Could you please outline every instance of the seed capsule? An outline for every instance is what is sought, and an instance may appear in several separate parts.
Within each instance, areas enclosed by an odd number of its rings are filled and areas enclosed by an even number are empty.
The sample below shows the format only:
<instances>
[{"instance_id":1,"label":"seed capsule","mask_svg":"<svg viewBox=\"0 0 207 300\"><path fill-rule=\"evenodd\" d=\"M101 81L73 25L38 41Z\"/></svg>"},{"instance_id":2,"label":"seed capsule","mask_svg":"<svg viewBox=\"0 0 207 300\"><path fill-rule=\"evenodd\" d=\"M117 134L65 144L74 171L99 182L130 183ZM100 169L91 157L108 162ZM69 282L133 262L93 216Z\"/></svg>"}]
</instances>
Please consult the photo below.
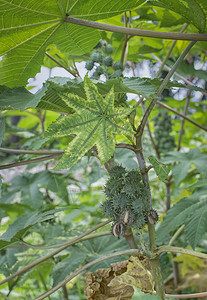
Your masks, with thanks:
<instances>
[{"instance_id":1,"label":"seed capsule","mask_svg":"<svg viewBox=\"0 0 207 300\"><path fill-rule=\"evenodd\" d=\"M129 221L129 212L127 209L126 211L123 218L123 223L127 225Z\"/></svg>"},{"instance_id":2,"label":"seed capsule","mask_svg":"<svg viewBox=\"0 0 207 300\"><path fill-rule=\"evenodd\" d=\"M151 209L148 214L147 216L149 224L150 223L151 224L155 224L158 220L159 218L156 210L152 209Z\"/></svg>"},{"instance_id":3,"label":"seed capsule","mask_svg":"<svg viewBox=\"0 0 207 300\"><path fill-rule=\"evenodd\" d=\"M125 224L121 223L114 223L112 226L112 234L117 237L119 238L117 239L121 238L119 237L125 234L126 226Z\"/></svg>"}]
</instances>

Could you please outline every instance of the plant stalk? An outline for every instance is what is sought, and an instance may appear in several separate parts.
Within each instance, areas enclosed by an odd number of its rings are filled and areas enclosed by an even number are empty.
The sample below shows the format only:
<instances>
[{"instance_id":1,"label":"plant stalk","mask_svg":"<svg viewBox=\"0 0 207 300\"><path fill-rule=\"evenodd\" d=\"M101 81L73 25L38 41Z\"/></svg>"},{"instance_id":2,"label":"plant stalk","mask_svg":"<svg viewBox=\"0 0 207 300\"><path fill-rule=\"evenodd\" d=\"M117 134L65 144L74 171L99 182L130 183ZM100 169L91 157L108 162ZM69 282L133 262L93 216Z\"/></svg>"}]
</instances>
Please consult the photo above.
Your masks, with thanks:
<instances>
[{"instance_id":1,"label":"plant stalk","mask_svg":"<svg viewBox=\"0 0 207 300\"><path fill-rule=\"evenodd\" d=\"M181 148L181 143L184 132L184 125L185 119L182 119L181 123L181 127L179 137L177 149L178 152ZM186 116L187 112L190 102L191 95L192 91L190 89L187 94L187 97L185 105L183 114ZM191 77L191 82L193 79L193 77Z\"/></svg>"},{"instance_id":2,"label":"plant stalk","mask_svg":"<svg viewBox=\"0 0 207 300\"><path fill-rule=\"evenodd\" d=\"M183 114L178 112L169 106L159 101L157 101L157 104L170 111L184 119L189 122L201 129L205 131L207 131L207 127L205 127L192 120Z\"/></svg>"},{"instance_id":3,"label":"plant stalk","mask_svg":"<svg viewBox=\"0 0 207 300\"><path fill-rule=\"evenodd\" d=\"M71 70L64 65L60 62L57 60L47 52L45 52L46 56L47 56L58 65L63 68L72 75L72 76L77 77L76 73Z\"/></svg>"},{"instance_id":4,"label":"plant stalk","mask_svg":"<svg viewBox=\"0 0 207 300\"><path fill-rule=\"evenodd\" d=\"M128 244L131 249L138 249L138 246L135 240L134 236L132 232L131 227L127 228L125 233L124 236Z\"/></svg>"},{"instance_id":5,"label":"plant stalk","mask_svg":"<svg viewBox=\"0 0 207 300\"><path fill-rule=\"evenodd\" d=\"M5 280L0 281L0 285L1 285L9 281L17 276L19 276L26 272L35 266L43 262L48 259L52 258L52 257L65 249L76 242L80 241L82 238L88 235L92 232L102 227L111 222L111 219L108 220L99 224L85 232L80 235L79 236L72 239L67 243L69 244L64 245L51 253L37 260L30 264L13 274L4 279Z\"/></svg>"},{"instance_id":6,"label":"plant stalk","mask_svg":"<svg viewBox=\"0 0 207 300\"><path fill-rule=\"evenodd\" d=\"M174 40L178 40L197 41L207 41L207 34L196 34L185 33L163 32L159 32L147 30L136 29L132 28L128 28L111 25L96 22L83 19L74 18L72 17L66 16L65 18L65 22L97 29L126 34L134 36L141 36L155 38Z\"/></svg>"},{"instance_id":7,"label":"plant stalk","mask_svg":"<svg viewBox=\"0 0 207 300\"><path fill-rule=\"evenodd\" d=\"M36 298L35 300L41 300L46 298L47 297L52 294L64 285L76 276L84 271L88 268L96 264L108 259L119 256L126 255L140 255L140 250L134 249L129 249L131 250L127 250L121 251L106 255L97 259L93 261L88 263L80 268L74 272L64 280L54 287L47 292Z\"/></svg>"},{"instance_id":8,"label":"plant stalk","mask_svg":"<svg viewBox=\"0 0 207 300\"><path fill-rule=\"evenodd\" d=\"M162 275L161 271L159 255L158 256L150 260L151 264L152 271L156 289L157 295L161 297L161 299L165 300L165 293ZM143 154L141 148L142 150L141 139L141 135L139 135L136 140L137 144L137 154L136 154L141 172L143 180L146 186L149 190L149 197L148 201L149 201L151 207L152 207L151 192L149 182L148 173L143 173L143 172L146 168L146 166ZM152 252L156 251L156 239L155 228L154 224L148 224L148 229L150 244L150 249Z\"/></svg>"},{"instance_id":9,"label":"plant stalk","mask_svg":"<svg viewBox=\"0 0 207 300\"><path fill-rule=\"evenodd\" d=\"M57 153L52 155L47 155L43 157L33 159L24 161L18 162L2 165L0 165L0 170L5 169L11 168L19 166L26 165L39 162L47 160L50 160L61 156L63 154L61 153Z\"/></svg>"},{"instance_id":10,"label":"plant stalk","mask_svg":"<svg viewBox=\"0 0 207 300\"><path fill-rule=\"evenodd\" d=\"M166 62L171 54L177 42L176 40L174 41L173 41L170 47L168 52L163 61L161 64L161 65L158 71L155 76L155 77L159 77L159 76L161 73L164 67ZM180 33L181 31L181 33L185 31L185 30L188 26L188 24L185 24L181 30Z\"/></svg>"},{"instance_id":11,"label":"plant stalk","mask_svg":"<svg viewBox=\"0 0 207 300\"><path fill-rule=\"evenodd\" d=\"M47 155L58 154L62 154L65 152L63 151L57 151L41 150L24 150L14 149L4 148L0 147L0 152L14 154L25 154L42 155Z\"/></svg>"},{"instance_id":12,"label":"plant stalk","mask_svg":"<svg viewBox=\"0 0 207 300\"><path fill-rule=\"evenodd\" d=\"M176 72L174 72L174 75L182 80L182 81L191 86L196 86L193 83L181 75ZM162 62L156 55L152 54L151 54L154 59L161 64L162 64ZM164 67L165 70L170 71L171 68L169 67L165 64ZM201 91L200 91L203 95L207 96L207 92Z\"/></svg>"},{"instance_id":13,"label":"plant stalk","mask_svg":"<svg viewBox=\"0 0 207 300\"><path fill-rule=\"evenodd\" d=\"M164 252L179 253L193 256L205 259L207 259L207 254L191 250L167 245L165 245L160 247L159 247L156 252L156 255L158 255Z\"/></svg>"}]
</instances>

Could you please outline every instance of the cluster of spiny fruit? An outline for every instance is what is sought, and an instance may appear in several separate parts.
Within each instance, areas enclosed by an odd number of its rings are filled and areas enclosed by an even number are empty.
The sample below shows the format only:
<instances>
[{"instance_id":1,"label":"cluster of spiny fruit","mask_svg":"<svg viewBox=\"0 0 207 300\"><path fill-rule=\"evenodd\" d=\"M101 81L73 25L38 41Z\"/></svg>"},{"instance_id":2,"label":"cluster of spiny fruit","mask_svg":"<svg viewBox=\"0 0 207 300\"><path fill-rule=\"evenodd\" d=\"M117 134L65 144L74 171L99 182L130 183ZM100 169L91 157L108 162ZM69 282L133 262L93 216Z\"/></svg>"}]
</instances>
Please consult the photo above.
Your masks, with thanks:
<instances>
[{"instance_id":1,"label":"cluster of spiny fruit","mask_svg":"<svg viewBox=\"0 0 207 300\"><path fill-rule=\"evenodd\" d=\"M164 154L170 151L171 151L176 147L175 142L175 138L169 134L172 132L172 126L171 117L168 113L167 111L161 110L153 120L154 122L154 133L157 146L158 150L160 154Z\"/></svg>"},{"instance_id":2,"label":"cluster of spiny fruit","mask_svg":"<svg viewBox=\"0 0 207 300\"><path fill-rule=\"evenodd\" d=\"M93 73L91 77L93 79L99 79L100 75L104 74L107 79L119 77L123 77L123 67L122 63L118 61L114 62L110 54L112 54L114 50L112 45L108 43L104 40L100 40L91 54L90 58L91 59L86 62L85 67L88 71L93 71Z\"/></svg>"},{"instance_id":3,"label":"cluster of spiny fruit","mask_svg":"<svg viewBox=\"0 0 207 300\"><path fill-rule=\"evenodd\" d=\"M149 223L154 224L158 220L158 216L155 210L150 208L149 201L148 202L149 194L149 190L145 185L142 180L142 176L138 170L133 170L127 171L123 166L117 165L112 168L109 173L109 178L106 183L105 188L105 194L107 199L102 205L102 213L108 217L113 219L112 231L113 235L119 237L125 234L126 228L130 227L136 230L143 228L145 224Z\"/></svg>"}]
</instances>

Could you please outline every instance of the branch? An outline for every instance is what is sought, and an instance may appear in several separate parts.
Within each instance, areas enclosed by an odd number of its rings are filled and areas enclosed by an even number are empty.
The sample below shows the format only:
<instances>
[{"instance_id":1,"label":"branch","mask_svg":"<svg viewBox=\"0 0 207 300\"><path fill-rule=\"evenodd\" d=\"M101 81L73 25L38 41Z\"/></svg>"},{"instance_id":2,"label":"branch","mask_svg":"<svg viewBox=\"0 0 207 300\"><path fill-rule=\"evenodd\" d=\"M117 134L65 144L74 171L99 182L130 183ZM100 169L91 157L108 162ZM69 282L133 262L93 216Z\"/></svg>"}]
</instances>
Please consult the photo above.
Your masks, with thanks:
<instances>
[{"instance_id":1,"label":"branch","mask_svg":"<svg viewBox=\"0 0 207 300\"><path fill-rule=\"evenodd\" d=\"M132 233L131 227L130 227L126 229L124 236L128 244L131 249L138 249L138 247L134 237L133 232Z\"/></svg>"},{"instance_id":2,"label":"branch","mask_svg":"<svg viewBox=\"0 0 207 300\"><path fill-rule=\"evenodd\" d=\"M185 225L182 225L175 233L171 239L169 243L169 245L170 247L182 232L183 232Z\"/></svg>"},{"instance_id":3,"label":"branch","mask_svg":"<svg viewBox=\"0 0 207 300\"><path fill-rule=\"evenodd\" d=\"M207 292L200 292L202 293L189 294L175 295L165 294L165 297L168 298L172 298L183 299L198 298L205 297L207 296Z\"/></svg>"},{"instance_id":4,"label":"branch","mask_svg":"<svg viewBox=\"0 0 207 300\"><path fill-rule=\"evenodd\" d=\"M8 297L1 292L0 291L0 295L1 297L2 295L3 299L10 300Z\"/></svg>"},{"instance_id":5,"label":"branch","mask_svg":"<svg viewBox=\"0 0 207 300\"><path fill-rule=\"evenodd\" d=\"M49 155L42 157L34 159L18 162L2 165L0 165L0 170L5 169L16 167L18 166L30 164L39 162L52 159L59 157L63 154L61 153L55 153L57 154Z\"/></svg>"},{"instance_id":6,"label":"branch","mask_svg":"<svg viewBox=\"0 0 207 300\"><path fill-rule=\"evenodd\" d=\"M182 80L187 84L191 86L195 86L194 87L196 86L190 81L188 80L187 79L176 72L174 72L174 75ZM161 64L162 64L162 62L156 55L152 54L151 54L154 59ZM170 71L170 67L169 67L166 65L164 65L164 69L168 71ZM199 91L206 96L207 96L207 93L203 91Z\"/></svg>"},{"instance_id":7,"label":"branch","mask_svg":"<svg viewBox=\"0 0 207 300\"><path fill-rule=\"evenodd\" d=\"M146 125L150 140L153 147L155 151L158 158L159 160L160 158L160 154L158 150L158 148L155 142L151 132L150 127L148 120L147 121ZM146 109L144 101L142 104L143 112L144 114L146 110Z\"/></svg>"},{"instance_id":8,"label":"branch","mask_svg":"<svg viewBox=\"0 0 207 300\"><path fill-rule=\"evenodd\" d=\"M78 70L75 62L74 57L72 57L73 65L74 65L74 69L76 72L77 76L75 76L81 78L80 74Z\"/></svg>"},{"instance_id":9,"label":"branch","mask_svg":"<svg viewBox=\"0 0 207 300\"><path fill-rule=\"evenodd\" d=\"M68 247L73 245L77 243L78 242L80 242L91 239L108 235L112 235L111 231L103 231L93 234L91 234L79 239L79 240L70 242L72 241L65 242L58 244L48 246L44 246L44 244L39 245L35 245L28 243L23 240L19 240L28 248L39 249L46 249L59 248L67 245ZM9 246L5 248L9 248L11 246Z\"/></svg>"},{"instance_id":10,"label":"branch","mask_svg":"<svg viewBox=\"0 0 207 300\"><path fill-rule=\"evenodd\" d=\"M120 144L116 144L116 148L123 148L128 149L134 152L136 152L136 150L134 146L132 145L127 144L123 143L118 143Z\"/></svg>"},{"instance_id":11,"label":"branch","mask_svg":"<svg viewBox=\"0 0 207 300\"><path fill-rule=\"evenodd\" d=\"M207 254L187 249L179 248L180 247L168 246L169 245L165 246L166 245L159 247L156 253L156 255L158 255L162 253L163 252L179 253L193 256L205 259L207 259Z\"/></svg>"},{"instance_id":12,"label":"branch","mask_svg":"<svg viewBox=\"0 0 207 300\"><path fill-rule=\"evenodd\" d=\"M152 100L145 113L137 130L137 135L142 135L146 124L150 114L152 110L157 102L157 98L158 97L161 95L167 84L177 68L185 57L196 42L193 41L192 43L191 41L181 54L173 66L170 70L166 77L165 77L156 93L157 96Z\"/></svg>"},{"instance_id":13,"label":"branch","mask_svg":"<svg viewBox=\"0 0 207 300\"><path fill-rule=\"evenodd\" d=\"M163 107L177 115L188 121L194 125L205 131L207 131L207 127L205 127L201 125L200 125L196 122L185 116L185 115L178 112L169 106L159 101L157 101L157 105L158 104Z\"/></svg>"},{"instance_id":14,"label":"branch","mask_svg":"<svg viewBox=\"0 0 207 300\"><path fill-rule=\"evenodd\" d=\"M121 60L120 60L123 66L123 70L125 68L126 58L127 54L126 56L128 49L128 36L126 33L124 43L122 49ZM126 29L127 27L127 16L125 11L124 16L124 25Z\"/></svg>"},{"instance_id":15,"label":"branch","mask_svg":"<svg viewBox=\"0 0 207 300\"><path fill-rule=\"evenodd\" d=\"M181 126L178 142L177 150L178 152L181 148L181 145L182 137L184 133L184 125L185 119L183 118L181 122ZM186 116L189 105L192 92L190 89L187 94L187 97L185 105L183 114L185 115L183 116ZM190 78L193 80L193 77Z\"/></svg>"},{"instance_id":16,"label":"branch","mask_svg":"<svg viewBox=\"0 0 207 300\"><path fill-rule=\"evenodd\" d=\"M155 38L167 39L176 40L200 41L207 41L207 34L194 34L182 33L164 32L160 32L145 30L129 28L122 27L105 24L87 20L69 17L70 16L66 16L65 18L65 22L80 25L97 29L126 34L134 36L141 36Z\"/></svg>"},{"instance_id":17,"label":"branch","mask_svg":"<svg viewBox=\"0 0 207 300\"><path fill-rule=\"evenodd\" d=\"M65 152L63 151L50 151L44 150L40 151L32 150L22 150L14 149L4 148L0 147L0 152L15 154L26 154L41 155L45 155L58 154L62 154Z\"/></svg>"},{"instance_id":18,"label":"branch","mask_svg":"<svg viewBox=\"0 0 207 300\"><path fill-rule=\"evenodd\" d=\"M92 266L105 260L119 256L126 255L140 255L140 250L134 249L129 249L131 250L127 250L121 251L106 255L97 259L93 261L88 263L74 272L64 280L54 287L47 292L36 298L35 300L41 300L47 297L52 294L76 276L84 271L88 268Z\"/></svg>"},{"instance_id":19,"label":"branch","mask_svg":"<svg viewBox=\"0 0 207 300\"><path fill-rule=\"evenodd\" d=\"M157 94L158 98L162 93L163 91L173 74L180 64L184 59L188 53L194 45L197 42L193 41L188 44L188 45L181 54L169 72L162 82L156 94Z\"/></svg>"},{"instance_id":20,"label":"branch","mask_svg":"<svg viewBox=\"0 0 207 300\"><path fill-rule=\"evenodd\" d=\"M75 72L74 72L65 66L60 62L57 60L47 52L45 52L46 56L47 56L58 65L63 68L71 74L72 76L77 77Z\"/></svg>"},{"instance_id":21,"label":"branch","mask_svg":"<svg viewBox=\"0 0 207 300\"><path fill-rule=\"evenodd\" d=\"M149 190L149 198L148 200L151 208L152 205L151 192L149 181L148 173L142 173L146 170L146 166L144 158L142 151L142 146L141 135L136 136L136 143L137 151L136 155L144 183ZM164 287L162 275L161 271L159 255L154 257L155 258L151 260L151 264L152 272L154 277L156 290L158 295L161 299L165 299L164 291ZM153 224L148 224L148 229L150 245L150 249L151 251L155 251L157 250L156 246L156 242L155 225Z\"/></svg>"},{"instance_id":22,"label":"branch","mask_svg":"<svg viewBox=\"0 0 207 300\"><path fill-rule=\"evenodd\" d=\"M72 244L78 241L85 236L98 229L102 227L111 222L111 219L108 220L99 224L78 236L70 240L67 245L65 245L61 247L49 254L39 259L27 266L13 274L4 279L5 280L0 281L0 285L1 285L9 281L17 276L19 276L26 272L35 266L52 257L62 251L68 247Z\"/></svg>"},{"instance_id":23,"label":"branch","mask_svg":"<svg viewBox=\"0 0 207 300\"><path fill-rule=\"evenodd\" d=\"M159 77L159 76L161 73L165 64L172 52L177 42L178 41L173 41L168 51L168 52L163 61L161 64L161 65L158 71L155 76L155 77ZM182 33L188 26L188 24L185 24L181 30L180 32Z\"/></svg>"}]
</instances>

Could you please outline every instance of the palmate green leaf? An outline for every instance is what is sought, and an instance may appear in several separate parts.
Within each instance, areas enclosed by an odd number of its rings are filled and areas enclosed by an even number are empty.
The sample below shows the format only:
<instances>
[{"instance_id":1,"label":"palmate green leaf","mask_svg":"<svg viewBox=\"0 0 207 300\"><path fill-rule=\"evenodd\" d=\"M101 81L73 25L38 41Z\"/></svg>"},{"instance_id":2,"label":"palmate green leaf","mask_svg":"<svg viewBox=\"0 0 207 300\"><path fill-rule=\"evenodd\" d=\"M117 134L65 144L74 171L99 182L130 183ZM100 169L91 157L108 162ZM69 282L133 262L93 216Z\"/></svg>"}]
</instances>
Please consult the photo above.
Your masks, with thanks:
<instances>
[{"instance_id":1,"label":"palmate green leaf","mask_svg":"<svg viewBox=\"0 0 207 300\"><path fill-rule=\"evenodd\" d=\"M207 230L207 205L206 188L195 192L192 196L183 198L172 207L168 212L160 226L157 233L158 233L157 239L159 244L163 241L170 232L175 230L179 226L183 224L185 225L185 229L184 233L186 237L187 241L188 241L192 248L195 248L201 240Z\"/></svg>"},{"instance_id":2,"label":"palmate green leaf","mask_svg":"<svg viewBox=\"0 0 207 300\"><path fill-rule=\"evenodd\" d=\"M205 153L201 153L199 149L198 148L194 148L189 151L190 152L184 153L176 152L176 151L169 153L167 159L172 161L171 162L179 161L179 163L173 167L173 170L172 170L175 181L176 186L177 185L187 176L188 172L188 171L192 165L195 165L199 172L205 174L206 174L207 162L207 156Z\"/></svg>"},{"instance_id":3,"label":"palmate green leaf","mask_svg":"<svg viewBox=\"0 0 207 300\"><path fill-rule=\"evenodd\" d=\"M21 216L12 224L10 224L6 232L1 236L0 237L0 249L1 249L20 240L29 229L30 228L34 225L40 222L42 222L50 219L54 217L54 214L60 211L65 210L70 208L61 208L59 209L55 209L44 212L38 212L38 211L30 213L25 214Z\"/></svg>"},{"instance_id":4,"label":"palmate green leaf","mask_svg":"<svg viewBox=\"0 0 207 300\"><path fill-rule=\"evenodd\" d=\"M186 237L190 244L193 249L196 247L203 237L206 231L207 227L207 202L206 200L205 205L206 206L202 205L196 210L196 214L191 217L187 223L185 229L185 233Z\"/></svg>"},{"instance_id":5,"label":"palmate green leaf","mask_svg":"<svg viewBox=\"0 0 207 300\"><path fill-rule=\"evenodd\" d=\"M159 296L146 293L143 292L139 289L135 287L133 287L134 289L134 294L132 298L132 300L161 300L161 298Z\"/></svg>"},{"instance_id":6,"label":"palmate green leaf","mask_svg":"<svg viewBox=\"0 0 207 300\"><path fill-rule=\"evenodd\" d=\"M78 247L75 246L70 249L70 257L67 258L58 263L54 266L53 271L51 275L53 279L53 286L55 286L60 282L65 279L65 277L70 275L73 272L79 267L81 266L81 265L87 257L87 255L88 253L83 251Z\"/></svg>"},{"instance_id":7,"label":"palmate green leaf","mask_svg":"<svg viewBox=\"0 0 207 300\"><path fill-rule=\"evenodd\" d=\"M12 87L25 85L30 77L34 77L39 70L44 58L45 51L48 45L55 44L61 51L66 52L70 55L81 55L89 51L93 48L100 38L99 32L94 29L64 22L67 13L70 17L83 18L93 20L103 19L117 15L127 10L131 10L144 2L144 0L133 0L127 1L121 0L101 1L91 0L87 1L83 0L65 0L57 1L53 0L49 1L45 0L40 1L38 0L31 1L27 0L22 1L16 0L0 0L0 56L5 55L0 64L0 84Z\"/></svg>"},{"instance_id":8,"label":"palmate green leaf","mask_svg":"<svg viewBox=\"0 0 207 300\"><path fill-rule=\"evenodd\" d=\"M167 179L167 177L171 169L172 168L168 165L164 165L166 164L161 163L156 159L152 156L150 156L149 159L150 163L152 164L157 175L159 179L166 183L168 182Z\"/></svg>"},{"instance_id":9,"label":"palmate green leaf","mask_svg":"<svg viewBox=\"0 0 207 300\"><path fill-rule=\"evenodd\" d=\"M124 243L121 239L119 240L115 239L111 236L105 236L103 237L99 237L95 239L91 239L78 244L69 248L70 256L64 259L60 262L54 266L52 274L53 282L53 286L57 285L60 281L64 280L65 277L69 275L79 267L83 264L85 264L102 256L108 254L112 252L116 249L116 251L121 250L127 250L127 243ZM110 263L118 261L123 260L123 257L114 257L116 258L109 259L99 263L89 268L90 272L100 268L106 268L110 267Z\"/></svg>"},{"instance_id":10,"label":"palmate green leaf","mask_svg":"<svg viewBox=\"0 0 207 300\"><path fill-rule=\"evenodd\" d=\"M50 126L45 134L46 137L51 137L55 138L75 134L76 136L69 145L56 168L65 168L73 166L82 157L95 145L96 145L98 152L98 156L102 164L103 164L109 160L113 154L115 149L115 134L119 134L132 135L133 133L131 126L124 120L130 113L132 109L114 108L114 94L113 87L105 97L102 97L99 93L96 86L92 82L92 81L85 76L84 85L87 100L76 95L72 94L63 93L61 97L68 106L69 108L73 108L76 112L73 114L61 118Z\"/></svg>"},{"instance_id":11,"label":"palmate green leaf","mask_svg":"<svg viewBox=\"0 0 207 300\"><path fill-rule=\"evenodd\" d=\"M197 27L200 32L205 32L207 29L207 5L206 0L181 0L183 1L177 0L153 0L149 1L149 4L165 8L168 10L171 10L179 14L185 18L187 22L192 24L196 27Z\"/></svg>"},{"instance_id":12,"label":"palmate green leaf","mask_svg":"<svg viewBox=\"0 0 207 300\"><path fill-rule=\"evenodd\" d=\"M38 108L58 112L71 113L72 109L64 102L60 96L61 92L66 93L75 94L85 99L87 98L84 89L84 84L82 80L78 79L73 79L61 77L54 77L47 80L43 87L35 94L33 94L23 87L15 88L11 89L5 86L0 86L0 110L9 109L16 109L23 110L29 108ZM162 81L160 79L140 78L116 78L105 81L105 83L101 82L96 83L99 93L104 97L110 90L114 86L114 93L132 93L140 95L144 97L154 97L156 93L156 90L160 85ZM174 87L186 88L197 91L206 91L198 86L188 86L175 81L171 81L167 84L166 89Z\"/></svg>"},{"instance_id":13,"label":"palmate green leaf","mask_svg":"<svg viewBox=\"0 0 207 300\"><path fill-rule=\"evenodd\" d=\"M46 89L46 87L40 90L38 93L34 94L30 93L26 88L22 87L14 88L12 89L5 86L0 86L0 110L11 109L17 109L21 111L22 111L28 108L35 108L43 96Z\"/></svg>"}]
</instances>

